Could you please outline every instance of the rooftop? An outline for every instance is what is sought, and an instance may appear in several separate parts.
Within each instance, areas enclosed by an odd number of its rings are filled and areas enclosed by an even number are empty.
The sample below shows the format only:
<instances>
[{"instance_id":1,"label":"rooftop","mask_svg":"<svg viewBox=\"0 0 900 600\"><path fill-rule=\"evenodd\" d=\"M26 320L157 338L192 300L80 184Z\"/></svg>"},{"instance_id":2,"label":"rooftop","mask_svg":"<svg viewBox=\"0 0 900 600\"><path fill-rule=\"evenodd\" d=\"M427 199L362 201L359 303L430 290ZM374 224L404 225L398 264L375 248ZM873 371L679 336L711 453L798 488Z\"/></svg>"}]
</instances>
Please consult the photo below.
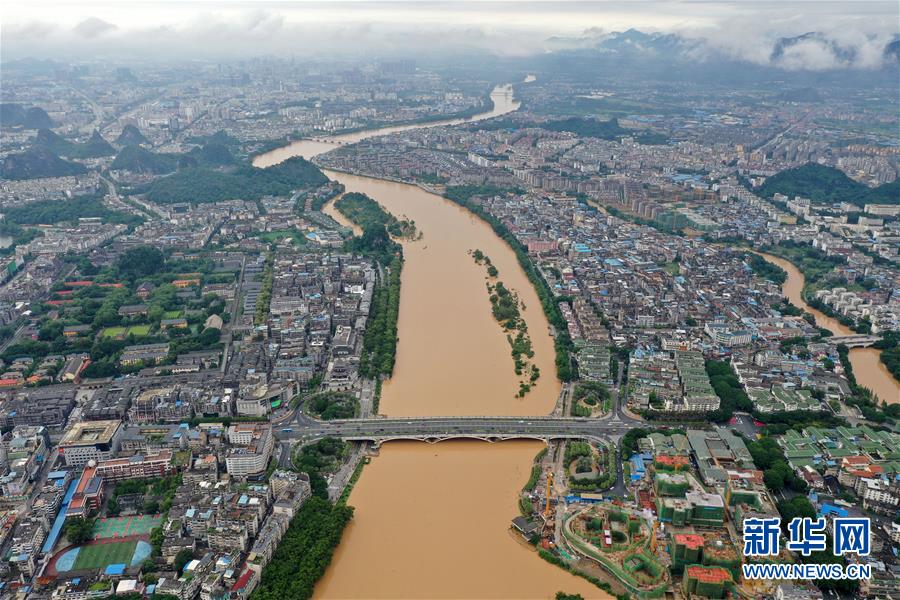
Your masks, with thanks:
<instances>
[{"instance_id":1,"label":"rooftop","mask_svg":"<svg viewBox=\"0 0 900 600\"><path fill-rule=\"evenodd\" d=\"M692 578L705 583L723 583L732 579L729 571L721 567L714 566L708 567L696 565L686 567L687 577Z\"/></svg>"},{"instance_id":2,"label":"rooftop","mask_svg":"<svg viewBox=\"0 0 900 600\"><path fill-rule=\"evenodd\" d=\"M80 445L84 444L91 445L101 443L109 443L112 439L121 424L120 420L99 420L97 421L84 421L75 423L66 433L60 442L60 446L71 445Z\"/></svg>"}]
</instances>

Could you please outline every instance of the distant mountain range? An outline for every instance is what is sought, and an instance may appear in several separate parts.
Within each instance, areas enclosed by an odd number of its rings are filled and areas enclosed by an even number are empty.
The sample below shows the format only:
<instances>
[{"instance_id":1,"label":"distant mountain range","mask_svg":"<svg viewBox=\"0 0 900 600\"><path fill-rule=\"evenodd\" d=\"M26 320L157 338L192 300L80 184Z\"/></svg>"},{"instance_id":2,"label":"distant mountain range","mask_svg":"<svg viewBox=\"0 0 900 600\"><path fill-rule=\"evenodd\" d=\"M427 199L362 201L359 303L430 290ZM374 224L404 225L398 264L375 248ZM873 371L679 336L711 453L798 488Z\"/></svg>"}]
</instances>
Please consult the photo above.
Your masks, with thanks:
<instances>
[{"instance_id":1,"label":"distant mountain range","mask_svg":"<svg viewBox=\"0 0 900 600\"><path fill-rule=\"evenodd\" d=\"M633 28L622 32L612 32L589 30L578 37L553 37L548 40L549 47L556 50L579 49L633 56L643 56L676 60L710 60L741 61L738 51L726 49L723 45L701 37L688 37L670 33L648 33ZM872 67L869 51L874 44L883 58L882 65L900 65L900 33L886 44L869 38L862 44L867 45L864 53L862 45L856 46L837 40L822 32L812 31L797 36L777 38L771 41L771 49L768 53L768 65L775 68L820 70L858 66ZM752 62L760 63L758 58Z\"/></svg>"}]
</instances>

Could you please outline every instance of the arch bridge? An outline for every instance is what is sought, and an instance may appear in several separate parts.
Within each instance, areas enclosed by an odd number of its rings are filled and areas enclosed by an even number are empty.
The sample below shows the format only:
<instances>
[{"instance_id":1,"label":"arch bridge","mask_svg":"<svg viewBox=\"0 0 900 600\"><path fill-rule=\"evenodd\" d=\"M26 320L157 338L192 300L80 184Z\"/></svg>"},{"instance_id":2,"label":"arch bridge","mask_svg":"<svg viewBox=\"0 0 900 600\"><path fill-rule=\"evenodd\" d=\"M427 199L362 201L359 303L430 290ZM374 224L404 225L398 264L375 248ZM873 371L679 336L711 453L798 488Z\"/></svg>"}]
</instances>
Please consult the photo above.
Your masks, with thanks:
<instances>
[{"instance_id":1,"label":"arch bridge","mask_svg":"<svg viewBox=\"0 0 900 600\"><path fill-rule=\"evenodd\" d=\"M372 442L377 446L384 442L399 440L414 440L434 443L454 439L473 439L490 442L518 439L530 439L548 442L555 439L594 439L598 441L606 441L620 437L632 427L618 420L606 420L560 417L428 417L424 418L384 418L320 421L309 419L301 435L316 437L335 437L348 441ZM293 437L283 431L278 437Z\"/></svg>"},{"instance_id":2,"label":"arch bridge","mask_svg":"<svg viewBox=\"0 0 900 600\"><path fill-rule=\"evenodd\" d=\"M849 348L859 348L868 347L881 340L880 336L861 334L855 334L857 335L837 336L833 336L825 339L830 343L835 345L842 344L846 345Z\"/></svg>"}]
</instances>

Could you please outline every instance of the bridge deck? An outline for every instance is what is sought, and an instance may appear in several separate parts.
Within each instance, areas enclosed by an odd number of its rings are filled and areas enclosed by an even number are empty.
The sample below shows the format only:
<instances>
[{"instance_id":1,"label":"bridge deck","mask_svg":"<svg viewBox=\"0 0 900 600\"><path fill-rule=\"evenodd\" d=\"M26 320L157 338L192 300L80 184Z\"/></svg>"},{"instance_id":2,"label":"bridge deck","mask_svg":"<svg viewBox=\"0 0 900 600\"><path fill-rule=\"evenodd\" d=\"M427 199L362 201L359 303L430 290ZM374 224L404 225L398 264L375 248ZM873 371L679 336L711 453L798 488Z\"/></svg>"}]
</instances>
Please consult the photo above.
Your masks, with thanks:
<instances>
[{"instance_id":1,"label":"bridge deck","mask_svg":"<svg viewBox=\"0 0 900 600\"><path fill-rule=\"evenodd\" d=\"M407 439L430 441L440 441L458 438L468 438L492 441L512 439L534 439L545 440L569 438L590 438L600 440L620 437L635 425L615 418L597 419L557 417L538 417L522 418L500 417L430 417L426 418L362 419L319 421L308 419L304 431L305 435L316 437L336 437L351 441L370 441L378 443L385 441ZM282 435L278 437L295 437Z\"/></svg>"}]
</instances>

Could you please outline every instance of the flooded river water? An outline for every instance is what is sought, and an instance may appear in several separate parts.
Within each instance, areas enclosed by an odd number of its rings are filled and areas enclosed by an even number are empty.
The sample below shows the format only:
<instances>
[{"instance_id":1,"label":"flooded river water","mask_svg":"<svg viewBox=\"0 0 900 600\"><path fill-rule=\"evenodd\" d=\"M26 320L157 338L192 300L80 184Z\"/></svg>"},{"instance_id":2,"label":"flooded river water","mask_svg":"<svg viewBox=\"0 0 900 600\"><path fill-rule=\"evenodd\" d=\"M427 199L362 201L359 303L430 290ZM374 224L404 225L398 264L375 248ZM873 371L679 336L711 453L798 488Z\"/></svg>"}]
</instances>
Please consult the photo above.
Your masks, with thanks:
<instances>
[{"instance_id":1,"label":"flooded river water","mask_svg":"<svg viewBox=\"0 0 900 600\"><path fill-rule=\"evenodd\" d=\"M423 237L416 241L403 241L405 262L402 274L397 359L393 377L383 385L380 412L393 416L460 415L540 415L550 413L561 389L555 375L553 342L537 296L509 247L480 219L449 201L411 185L326 171L327 176L344 184L348 191L364 192L394 214L414 220ZM558 590L581 593L585 598L608 598L605 593L585 581L548 564L509 532L509 520L517 514L517 492L528 478L532 459L543 444L532 442L488 443L461 441L429 445L422 443L388 443L364 470L348 501L357 510L329 569L315 590L318 598L551 598ZM506 336L492 317L483 264L478 266L467 252L480 248L499 270L499 279L519 294L535 352L533 362L543 374L525 398L514 397L519 385ZM254 164L262 168L298 154L308 158L342 144L411 127L397 127L322 140L300 141L257 158ZM517 109L510 86L500 86L493 91L494 108L477 119L499 115Z\"/></svg>"},{"instance_id":2,"label":"flooded river water","mask_svg":"<svg viewBox=\"0 0 900 600\"><path fill-rule=\"evenodd\" d=\"M900 385L880 360L880 351L873 348L858 348L850 350L849 356L857 383L872 390L880 399L890 403L900 403ZM788 260L770 254L760 253L765 259L777 265L786 271L788 277L782 287L784 295L793 304L814 315L817 325L829 330L836 335L855 335L853 331L836 320L811 307L803 300L802 291L805 284L805 278L798 268Z\"/></svg>"}]
</instances>

